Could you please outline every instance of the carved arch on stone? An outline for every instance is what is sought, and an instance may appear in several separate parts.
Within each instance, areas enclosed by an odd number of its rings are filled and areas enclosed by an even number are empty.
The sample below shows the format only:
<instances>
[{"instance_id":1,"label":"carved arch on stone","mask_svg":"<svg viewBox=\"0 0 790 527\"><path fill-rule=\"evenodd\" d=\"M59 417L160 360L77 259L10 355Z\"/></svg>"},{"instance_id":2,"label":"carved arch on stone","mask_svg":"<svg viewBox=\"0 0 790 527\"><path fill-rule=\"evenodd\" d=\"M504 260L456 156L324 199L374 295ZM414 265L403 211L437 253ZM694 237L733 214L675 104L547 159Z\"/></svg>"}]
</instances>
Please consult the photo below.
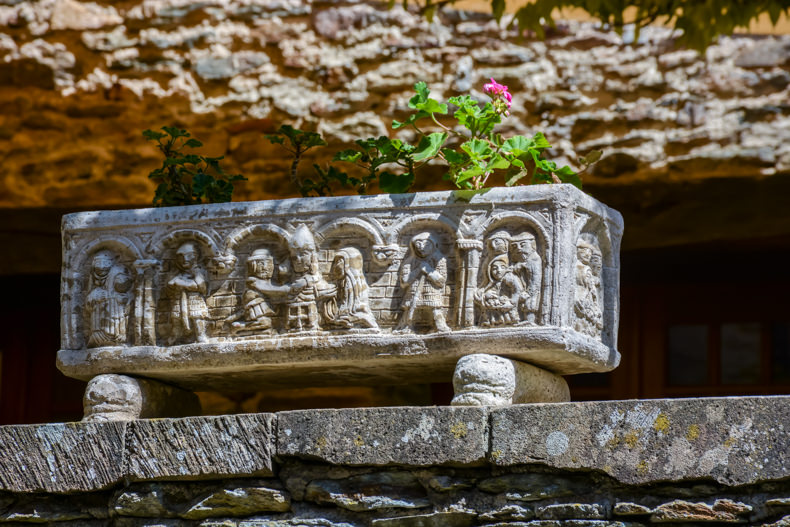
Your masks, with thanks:
<instances>
[{"instance_id":1,"label":"carved arch on stone","mask_svg":"<svg viewBox=\"0 0 790 527\"><path fill-rule=\"evenodd\" d=\"M577 221L574 226L574 245L581 239L594 240L601 254L602 262L601 288L603 317L603 329L600 336L601 342L613 348L616 346L616 328L619 317L619 295L617 291L619 286L618 265L615 259L617 254L612 244L611 232L608 223L604 218L588 214L582 221Z\"/></svg>"},{"instance_id":2,"label":"carved arch on stone","mask_svg":"<svg viewBox=\"0 0 790 527\"><path fill-rule=\"evenodd\" d=\"M366 221L356 218L339 218L321 226L315 235L325 239L334 231L346 228L361 232L370 240L372 245L384 245L384 239L379 230L372 224Z\"/></svg>"},{"instance_id":3,"label":"carved arch on stone","mask_svg":"<svg viewBox=\"0 0 790 527\"><path fill-rule=\"evenodd\" d=\"M212 237L201 231L194 229L180 229L171 232L151 242L150 246L150 251L156 257L160 258L165 249L171 246L174 246L187 241L198 241L203 247L209 251L202 256L214 258L221 255L218 245Z\"/></svg>"},{"instance_id":4,"label":"carved arch on stone","mask_svg":"<svg viewBox=\"0 0 790 527\"><path fill-rule=\"evenodd\" d=\"M231 254L235 252L244 242L250 238L256 238L269 236L279 240L286 247L290 239L290 235L286 230L279 226L272 224L255 224L243 228L232 233L225 242L225 246L226 252Z\"/></svg>"},{"instance_id":5,"label":"carved arch on stone","mask_svg":"<svg viewBox=\"0 0 790 527\"><path fill-rule=\"evenodd\" d=\"M409 216L393 225L387 235L387 240L391 243L397 243L401 237L401 233L414 227L421 224L426 224L426 228L439 226L446 230L453 242L458 238L459 224L451 218L441 213L425 213L412 216Z\"/></svg>"},{"instance_id":6,"label":"carved arch on stone","mask_svg":"<svg viewBox=\"0 0 790 527\"><path fill-rule=\"evenodd\" d=\"M136 260L143 259L143 254L135 243L127 237L121 236L105 235L95 239L91 239L72 250L71 252L78 255L76 259L71 266L71 270L78 272L93 253L103 248L112 249L126 254L132 260Z\"/></svg>"},{"instance_id":7,"label":"carved arch on stone","mask_svg":"<svg viewBox=\"0 0 790 527\"><path fill-rule=\"evenodd\" d=\"M611 235L608 224L604 219L594 216L588 216L584 222L578 222L575 224L574 241L575 244L581 236L586 234L594 238L597 242L598 247L601 251L604 267L615 267L614 254L611 239Z\"/></svg>"},{"instance_id":8,"label":"carved arch on stone","mask_svg":"<svg viewBox=\"0 0 790 527\"><path fill-rule=\"evenodd\" d=\"M542 224L531 214L521 211L504 211L492 215L484 222L481 225L481 233L484 238L490 234L493 230L506 225L516 223L525 224L534 230L539 239L538 240L539 247L543 247L547 260L552 252L549 241L551 237Z\"/></svg>"}]
</instances>

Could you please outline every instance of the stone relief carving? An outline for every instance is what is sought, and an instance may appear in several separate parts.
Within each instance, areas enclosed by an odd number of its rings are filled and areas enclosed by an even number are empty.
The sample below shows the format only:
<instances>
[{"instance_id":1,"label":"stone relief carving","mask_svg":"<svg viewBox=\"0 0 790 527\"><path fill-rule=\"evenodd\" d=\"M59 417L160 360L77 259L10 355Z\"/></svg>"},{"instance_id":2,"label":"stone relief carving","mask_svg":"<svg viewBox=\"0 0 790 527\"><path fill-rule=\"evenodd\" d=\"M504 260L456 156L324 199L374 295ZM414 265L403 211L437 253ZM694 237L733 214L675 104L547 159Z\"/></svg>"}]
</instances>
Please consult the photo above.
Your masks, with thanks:
<instances>
[{"instance_id":1,"label":"stone relief carving","mask_svg":"<svg viewBox=\"0 0 790 527\"><path fill-rule=\"evenodd\" d=\"M247 260L247 272L246 289L242 297L243 305L243 311L240 317L233 321L231 326L234 333L247 332L264 332L271 333L274 327L273 317L276 313L275 301L281 300L288 291L287 287L275 285L272 281L275 269L275 262L274 257L268 248L260 248L253 251Z\"/></svg>"},{"instance_id":2,"label":"stone relief carving","mask_svg":"<svg viewBox=\"0 0 790 527\"><path fill-rule=\"evenodd\" d=\"M166 282L166 293L170 301L171 329L170 337L173 342L190 341L207 342L206 325L208 317L208 307L206 301L208 285L206 274L200 263L200 252L196 243L192 242L185 242L176 250L176 261L177 273Z\"/></svg>"},{"instance_id":3,"label":"stone relief carving","mask_svg":"<svg viewBox=\"0 0 790 527\"><path fill-rule=\"evenodd\" d=\"M523 287L523 292L518 306L523 320L530 324L536 324L540 303L543 265L540 254L538 253L536 240L534 235L527 231L511 238L509 245L509 253L513 272L520 280Z\"/></svg>"},{"instance_id":4,"label":"stone relief carving","mask_svg":"<svg viewBox=\"0 0 790 527\"><path fill-rule=\"evenodd\" d=\"M601 283L602 267L602 254L598 246L598 240L591 234L584 232L577 241L577 258L575 272L574 329L580 332L599 339L603 328L602 295Z\"/></svg>"},{"instance_id":5,"label":"stone relief carving","mask_svg":"<svg viewBox=\"0 0 790 527\"><path fill-rule=\"evenodd\" d=\"M378 329L378 325L370 308L368 294L368 285L363 272L363 257L358 249L351 247L339 250L335 255L330 272L330 279L335 280L336 296L334 302L327 302L327 317L332 326L343 328L353 328Z\"/></svg>"},{"instance_id":6,"label":"stone relief carving","mask_svg":"<svg viewBox=\"0 0 790 527\"><path fill-rule=\"evenodd\" d=\"M494 257L489 263L487 272L488 284L476 291L475 300L481 311L481 323L483 327L515 324L520 322L519 307L523 297L523 288L520 281L511 270L508 264L508 258L506 254L501 254Z\"/></svg>"},{"instance_id":7,"label":"stone relief carving","mask_svg":"<svg viewBox=\"0 0 790 527\"><path fill-rule=\"evenodd\" d=\"M291 268L293 273L293 278L289 285L289 290L286 302L286 315L285 330L290 331L317 331L321 329L321 321L327 319L326 303L335 296L337 288L327 282L320 273L318 265L318 250L313 235L305 225L300 225L294 233L289 242L289 251ZM319 315L319 305L323 313Z\"/></svg>"},{"instance_id":8,"label":"stone relief carving","mask_svg":"<svg viewBox=\"0 0 790 527\"><path fill-rule=\"evenodd\" d=\"M133 278L126 267L118 263L115 255L110 250L100 250L93 256L88 287L88 293L85 299L85 325L88 348L127 344L127 330L132 296L130 292L133 286Z\"/></svg>"},{"instance_id":9,"label":"stone relief carving","mask_svg":"<svg viewBox=\"0 0 790 527\"><path fill-rule=\"evenodd\" d=\"M401 265L399 272L399 282L404 291L402 307L403 311L396 327L396 331L413 331L416 311L424 311L433 329L440 332L451 331L446 321L443 303L444 288L448 279L447 259L441 252L436 235L430 232L422 232L412 237L409 246L409 250Z\"/></svg>"}]
</instances>

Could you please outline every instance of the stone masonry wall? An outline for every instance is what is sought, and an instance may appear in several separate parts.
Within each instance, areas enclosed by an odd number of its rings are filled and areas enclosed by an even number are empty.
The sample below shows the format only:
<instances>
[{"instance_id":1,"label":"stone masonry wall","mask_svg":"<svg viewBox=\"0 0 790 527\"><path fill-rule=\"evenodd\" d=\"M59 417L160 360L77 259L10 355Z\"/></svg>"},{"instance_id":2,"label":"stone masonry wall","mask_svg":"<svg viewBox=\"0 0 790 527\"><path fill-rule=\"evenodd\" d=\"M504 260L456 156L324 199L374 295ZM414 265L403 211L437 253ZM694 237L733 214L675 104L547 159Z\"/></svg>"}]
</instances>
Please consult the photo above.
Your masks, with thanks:
<instances>
[{"instance_id":1,"label":"stone masonry wall","mask_svg":"<svg viewBox=\"0 0 790 527\"><path fill-rule=\"evenodd\" d=\"M146 421L1 427L0 437L0 523L24 525L34 523L83 526L340 527L488 526L493 527L632 527L665 524L683 525L730 524L777 527L790 525L790 426L788 397L635 401L525 405L498 409L469 407L383 408L310 411Z\"/></svg>"},{"instance_id":2,"label":"stone masonry wall","mask_svg":"<svg viewBox=\"0 0 790 527\"><path fill-rule=\"evenodd\" d=\"M171 125L185 126L205 142L207 154L228 156L228 168L251 177L237 195L242 200L294 194L284 175L289 161L261 136L284 122L319 130L331 140L333 153L356 136L388 134L391 118L402 118L413 82L425 79L439 98L480 88L490 76L510 86L515 95L509 131L529 133L543 128L561 159L571 161L593 148L605 148L606 157L585 180L593 187L738 177L761 177L790 172L790 37L725 37L703 55L676 47L669 29L648 29L632 47L633 36L603 32L588 24L563 23L544 41L526 38L483 15L446 11L431 23L404 9L359 2L295 0L3 0L0 4L0 178L0 207L101 206L150 203L153 186L144 176L159 163L156 150L139 135L143 129Z\"/></svg>"}]
</instances>

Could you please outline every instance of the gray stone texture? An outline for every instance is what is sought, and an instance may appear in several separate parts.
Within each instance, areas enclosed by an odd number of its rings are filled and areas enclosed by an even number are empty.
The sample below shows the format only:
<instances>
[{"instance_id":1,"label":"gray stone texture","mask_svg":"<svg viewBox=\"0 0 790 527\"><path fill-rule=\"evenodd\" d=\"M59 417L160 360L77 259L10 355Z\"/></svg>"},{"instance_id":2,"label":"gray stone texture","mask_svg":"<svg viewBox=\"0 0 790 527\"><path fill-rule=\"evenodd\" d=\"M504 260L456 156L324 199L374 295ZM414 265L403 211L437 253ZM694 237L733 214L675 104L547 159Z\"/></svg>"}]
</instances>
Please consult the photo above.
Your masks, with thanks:
<instances>
[{"instance_id":1,"label":"gray stone texture","mask_svg":"<svg viewBox=\"0 0 790 527\"><path fill-rule=\"evenodd\" d=\"M42 425L14 425L0 427L0 490L12 490L18 492L43 492L90 491L104 488L118 481L123 475L124 435L127 427L126 423L58 423Z\"/></svg>"},{"instance_id":2,"label":"gray stone texture","mask_svg":"<svg viewBox=\"0 0 790 527\"><path fill-rule=\"evenodd\" d=\"M277 456L292 456L344 465L463 465L480 464L485 461L488 442L488 409L476 407L403 407L399 408L380 408L302 411L282 412L277 414Z\"/></svg>"},{"instance_id":3,"label":"gray stone texture","mask_svg":"<svg viewBox=\"0 0 790 527\"><path fill-rule=\"evenodd\" d=\"M764 397L623 401L524 405L492 410L490 458L498 466L539 463L558 468L570 469L595 467L626 483L707 478L728 484L743 484L762 480L786 477L790 472L790 406L786 397Z\"/></svg>"},{"instance_id":4,"label":"gray stone texture","mask_svg":"<svg viewBox=\"0 0 790 527\"><path fill-rule=\"evenodd\" d=\"M125 448L127 452L125 462L127 477L140 480L179 478L208 478L261 475L272 475L272 459L274 447L273 414L253 414L175 419L140 420L129 423Z\"/></svg>"}]
</instances>

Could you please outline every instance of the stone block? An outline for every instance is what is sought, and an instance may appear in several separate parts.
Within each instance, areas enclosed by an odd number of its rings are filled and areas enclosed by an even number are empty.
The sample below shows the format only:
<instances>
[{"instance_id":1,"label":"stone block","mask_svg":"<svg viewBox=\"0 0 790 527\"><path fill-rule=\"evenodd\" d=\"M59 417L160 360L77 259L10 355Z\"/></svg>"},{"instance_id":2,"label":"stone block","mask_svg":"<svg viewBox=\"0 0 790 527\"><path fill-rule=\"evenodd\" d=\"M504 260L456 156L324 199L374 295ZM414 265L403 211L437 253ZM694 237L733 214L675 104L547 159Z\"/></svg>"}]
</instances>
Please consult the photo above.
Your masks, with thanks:
<instances>
[{"instance_id":1,"label":"stone block","mask_svg":"<svg viewBox=\"0 0 790 527\"><path fill-rule=\"evenodd\" d=\"M572 520L576 519L589 520L607 519L607 511L605 506L601 504L563 503L536 507L535 514L538 519L547 520Z\"/></svg>"},{"instance_id":2,"label":"stone block","mask_svg":"<svg viewBox=\"0 0 790 527\"><path fill-rule=\"evenodd\" d=\"M585 492L587 481L579 477L558 476L554 474L532 473L518 473L514 474L507 474L491 477L478 482L478 489L484 492L503 495L507 500L526 502L577 495Z\"/></svg>"},{"instance_id":3,"label":"stone block","mask_svg":"<svg viewBox=\"0 0 790 527\"><path fill-rule=\"evenodd\" d=\"M786 477L790 458L790 396L750 397L616 401L523 405L492 410L490 460L498 466L538 463L564 469L601 469L624 483L635 484L671 480L678 481L709 478L726 485L740 485Z\"/></svg>"},{"instance_id":4,"label":"stone block","mask_svg":"<svg viewBox=\"0 0 790 527\"><path fill-rule=\"evenodd\" d=\"M696 503L680 500L675 501L657 506L649 520L654 523L745 523L745 516L752 511L752 507L741 503L737 503L730 500L716 500L712 506L705 503Z\"/></svg>"},{"instance_id":5,"label":"stone block","mask_svg":"<svg viewBox=\"0 0 790 527\"><path fill-rule=\"evenodd\" d=\"M318 459L328 463L350 465L407 465L416 466L439 465L476 465L484 463L488 445L488 410L477 407L393 407L281 412L277 414L277 453L279 457L291 456L307 459Z\"/></svg>"},{"instance_id":6,"label":"stone block","mask_svg":"<svg viewBox=\"0 0 790 527\"><path fill-rule=\"evenodd\" d=\"M259 486L253 487L240 487L220 489L201 499L180 516L187 519L200 519L227 516L233 517L246 516L267 512L284 512L290 510L290 498L287 492L280 489Z\"/></svg>"},{"instance_id":7,"label":"stone block","mask_svg":"<svg viewBox=\"0 0 790 527\"><path fill-rule=\"evenodd\" d=\"M371 527L466 527L475 525L476 514L472 512L456 511L447 511L428 514L375 519L371 523Z\"/></svg>"},{"instance_id":8,"label":"stone block","mask_svg":"<svg viewBox=\"0 0 790 527\"><path fill-rule=\"evenodd\" d=\"M249 476L272 476L273 438L273 414L244 414L223 416L174 419L140 420L129 423L126 444L126 473L128 477L140 480L178 478L204 479L222 477Z\"/></svg>"},{"instance_id":9,"label":"stone block","mask_svg":"<svg viewBox=\"0 0 790 527\"><path fill-rule=\"evenodd\" d=\"M412 509L428 507L431 503L424 488L415 476L409 472L397 471L364 474L340 479L332 479L314 480L307 485L304 499L323 505L335 505L341 508L357 512L385 509Z\"/></svg>"},{"instance_id":10,"label":"stone block","mask_svg":"<svg viewBox=\"0 0 790 527\"><path fill-rule=\"evenodd\" d=\"M126 422L106 423L60 423L41 425L14 425L0 427L0 489L16 492L63 492L92 491L108 487L121 480L123 476L122 463Z\"/></svg>"}]
</instances>

